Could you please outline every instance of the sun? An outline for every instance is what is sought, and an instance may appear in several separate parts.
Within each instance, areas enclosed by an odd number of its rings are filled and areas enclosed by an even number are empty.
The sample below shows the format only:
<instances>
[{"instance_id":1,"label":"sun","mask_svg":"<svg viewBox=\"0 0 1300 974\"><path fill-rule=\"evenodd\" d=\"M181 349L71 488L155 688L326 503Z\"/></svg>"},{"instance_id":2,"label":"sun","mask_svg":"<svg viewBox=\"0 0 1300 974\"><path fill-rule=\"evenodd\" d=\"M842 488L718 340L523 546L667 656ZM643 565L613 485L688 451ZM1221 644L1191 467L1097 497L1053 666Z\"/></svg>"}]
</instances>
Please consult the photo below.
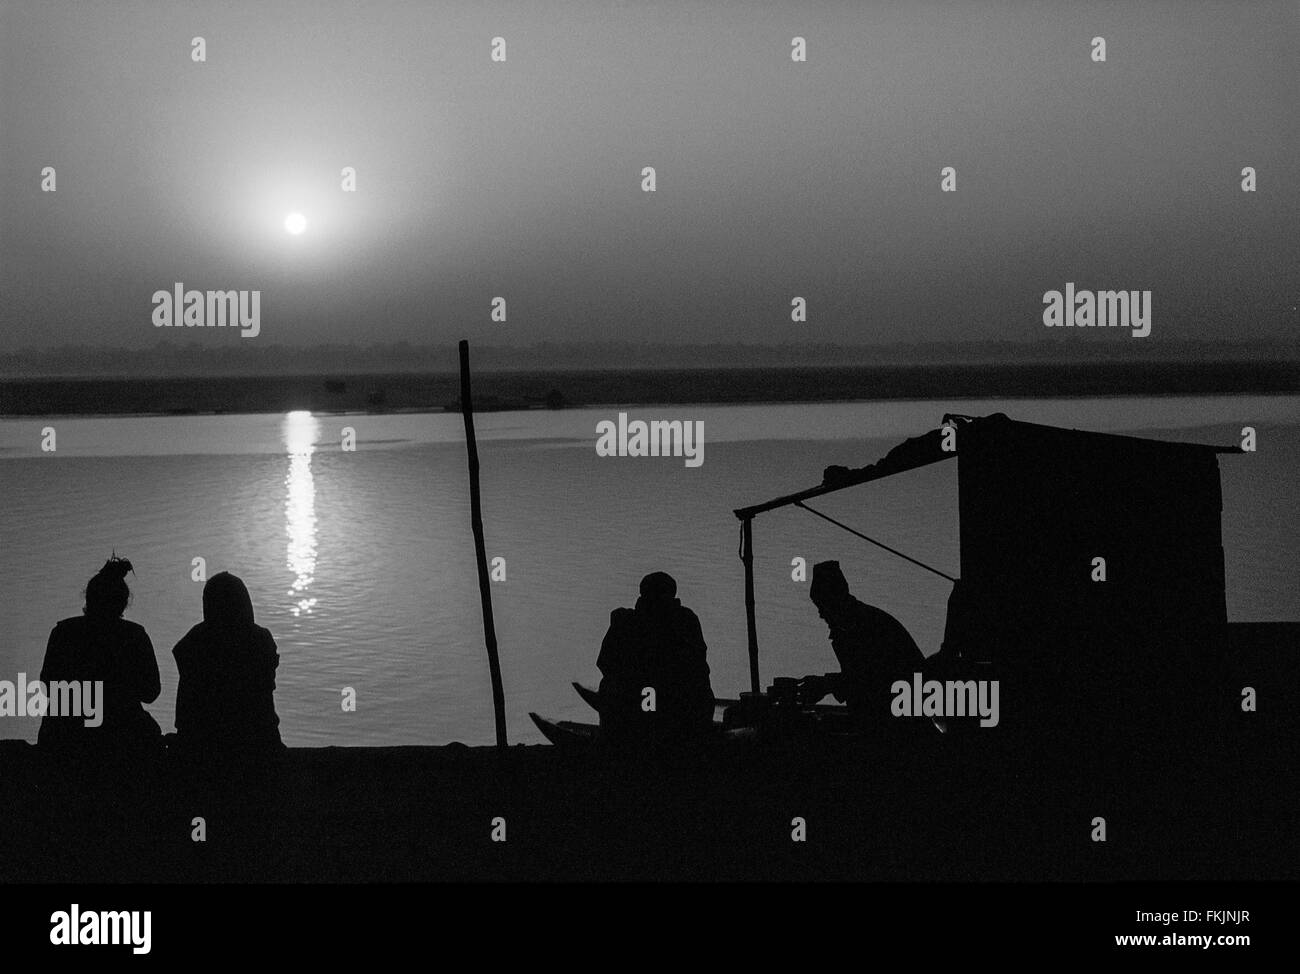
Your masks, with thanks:
<instances>
[{"instance_id":1,"label":"sun","mask_svg":"<svg viewBox=\"0 0 1300 974\"><path fill-rule=\"evenodd\" d=\"M284 221L284 227L290 234L299 235L305 231L307 224L306 218L300 213L294 212L287 215Z\"/></svg>"}]
</instances>

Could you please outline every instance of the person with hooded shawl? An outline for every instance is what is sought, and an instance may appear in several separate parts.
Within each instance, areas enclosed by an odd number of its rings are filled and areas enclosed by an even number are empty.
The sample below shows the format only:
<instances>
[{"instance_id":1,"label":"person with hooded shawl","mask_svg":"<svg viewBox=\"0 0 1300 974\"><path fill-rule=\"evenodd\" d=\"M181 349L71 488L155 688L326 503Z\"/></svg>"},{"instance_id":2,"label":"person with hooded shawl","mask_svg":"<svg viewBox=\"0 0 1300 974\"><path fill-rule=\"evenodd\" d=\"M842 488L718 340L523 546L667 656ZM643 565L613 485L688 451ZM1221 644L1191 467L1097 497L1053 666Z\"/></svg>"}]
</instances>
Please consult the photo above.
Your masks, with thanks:
<instances>
[{"instance_id":1,"label":"person with hooded shawl","mask_svg":"<svg viewBox=\"0 0 1300 974\"><path fill-rule=\"evenodd\" d=\"M83 615L60 620L50 633L39 679L47 689L54 683L80 685L81 714L44 715L38 734L38 745L62 744L95 745L118 748L161 745L161 732L157 722L142 706L156 701L161 689L159 671L154 648L143 626L122 618L131 596L124 577L132 568L130 561L114 556L87 582ZM96 704L98 727L86 724L90 714L84 688L102 682L102 691Z\"/></svg>"},{"instance_id":2,"label":"person with hooded shawl","mask_svg":"<svg viewBox=\"0 0 1300 974\"><path fill-rule=\"evenodd\" d=\"M269 630L255 624L252 602L243 580L223 571L209 578L202 593L204 621L194 626L172 650L179 673L175 721L177 741L184 748L199 748L252 745L280 746L279 721L274 704L275 674L279 659L275 642Z\"/></svg>"},{"instance_id":3,"label":"person with hooded shawl","mask_svg":"<svg viewBox=\"0 0 1300 974\"><path fill-rule=\"evenodd\" d=\"M640 582L640 596L633 609L615 608L596 663L602 673L600 723L602 739L608 742L682 741L706 733L712 726L714 700L706 657L707 649L698 617L676 597L676 581L666 573L654 572ZM648 709L648 690L653 689L654 709Z\"/></svg>"}]
</instances>

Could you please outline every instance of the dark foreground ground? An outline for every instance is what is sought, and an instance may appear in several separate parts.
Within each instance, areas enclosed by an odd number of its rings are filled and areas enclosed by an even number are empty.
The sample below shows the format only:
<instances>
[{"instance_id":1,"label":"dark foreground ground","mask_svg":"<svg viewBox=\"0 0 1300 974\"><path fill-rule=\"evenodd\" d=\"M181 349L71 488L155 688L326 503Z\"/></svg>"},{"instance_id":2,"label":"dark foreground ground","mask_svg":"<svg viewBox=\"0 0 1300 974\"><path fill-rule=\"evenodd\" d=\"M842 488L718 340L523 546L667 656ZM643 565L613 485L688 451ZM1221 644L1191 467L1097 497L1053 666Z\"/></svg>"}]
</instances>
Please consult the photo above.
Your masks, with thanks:
<instances>
[{"instance_id":1,"label":"dark foreground ground","mask_svg":"<svg viewBox=\"0 0 1300 974\"><path fill-rule=\"evenodd\" d=\"M1121 762L1082 762L973 739L919 753L890 756L853 746L780 750L739 744L674 759L631 758L578 749L518 745L503 753L487 748L301 749L287 752L275 762L185 763L171 756L122 783L123 771L41 756L24 744L2 748L4 828L0 843L0 882L414 881L513 880L1256 880L1300 877L1292 757L1274 741L1182 756L1145 750L1139 741ZM1095 816L1106 818L1106 842L1091 840ZM505 819L506 842L491 841L495 818ZM806 842L792 841L796 817L806 822ZM206 842L192 841L196 816L205 821Z\"/></svg>"},{"instance_id":2,"label":"dark foreground ground","mask_svg":"<svg viewBox=\"0 0 1300 974\"><path fill-rule=\"evenodd\" d=\"M61 753L18 742L0 742L0 883L710 880L1019 881L1243 881L1300 879L1299 785L1295 693L1300 683L1300 624L1265 623L1234 627L1233 648L1199 676L1184 660L1134 660L1095 706L1070 693L1033 721L1006 711L998 727L883 741L782 735L780 741L724 740L687 752L626 752L590 746L436 747L288 749L269 757L233 754L218 762L168 752L147 762L109 765L83 752ZM1238 697L1244 686L1256 691L1257 708L1243 712ZM1094 841L1095 818L1105 818L1105 842ZM194 841L195 818L202 818L207 841ZM1006 681L1007 701L1025 688ZM800 819L806 841L794 839Z\"/></svg>"},{"instance_id":3,"label":"dark foreground ground","mask_svg":"<svg viewBox=\"0 0 1300 974\"><path fill-rule=\"evenodd\" d=\"M1136 362L1104 364L955 365L694 369L561 370L537 372L481 371L473 376L476 409L543 408L550 404L584 405L843 401L878 399L942 399L1062 396L1285 393L1300 391L1300 370L1294 362L1226 363L1169 363ZM163 413L407 410L438 410L458 402L460 381L455 373L403 373L399 374L197 377L106 379L0 379L0 415L29 416Z\"/></svg>"}]
</instances>

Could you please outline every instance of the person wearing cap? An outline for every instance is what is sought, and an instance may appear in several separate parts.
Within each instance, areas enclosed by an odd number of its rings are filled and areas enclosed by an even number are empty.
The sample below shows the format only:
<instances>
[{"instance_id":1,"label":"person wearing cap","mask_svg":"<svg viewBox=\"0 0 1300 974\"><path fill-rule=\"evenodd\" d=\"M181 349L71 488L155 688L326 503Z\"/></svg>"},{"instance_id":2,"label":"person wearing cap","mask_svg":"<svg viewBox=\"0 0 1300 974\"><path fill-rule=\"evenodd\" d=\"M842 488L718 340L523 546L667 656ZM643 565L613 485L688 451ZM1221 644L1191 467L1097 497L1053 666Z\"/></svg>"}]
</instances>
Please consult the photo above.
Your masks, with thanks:
<instances>
[{"instance_id":1,"label":"person wearing cap","mask_svg":"<svg viewBox=\"0 0 1300 974\"><path fill-rule=\"evenodd\" d=\"M832 647L840 666L840 673L821 676L809 676L800 682L798 691L800 702L809 707L830 693L859 715L869 718L889 716L890 686L895 679L909 678L924 667L925 658L905 627L886 611L860 601L851 594L847 581L837 561L826 561L815 564L809 594L821 617L827 624Z\"/></svg>"},{"instance_id":2,"label":"person wearing cap","mask_svg":"<svg viewBox=\"0 0 1300 974\"><path fill-rule=\"evenodd\" d=\"M635 608L615 608L596 663L602 674L600 715L601 739L607 742L680 741L697 737L711 730L714 702L706 657L707 649L698 617L676 597L676 581L665 572L653 572L642 579Z\"/></svg>"}]
</instances>

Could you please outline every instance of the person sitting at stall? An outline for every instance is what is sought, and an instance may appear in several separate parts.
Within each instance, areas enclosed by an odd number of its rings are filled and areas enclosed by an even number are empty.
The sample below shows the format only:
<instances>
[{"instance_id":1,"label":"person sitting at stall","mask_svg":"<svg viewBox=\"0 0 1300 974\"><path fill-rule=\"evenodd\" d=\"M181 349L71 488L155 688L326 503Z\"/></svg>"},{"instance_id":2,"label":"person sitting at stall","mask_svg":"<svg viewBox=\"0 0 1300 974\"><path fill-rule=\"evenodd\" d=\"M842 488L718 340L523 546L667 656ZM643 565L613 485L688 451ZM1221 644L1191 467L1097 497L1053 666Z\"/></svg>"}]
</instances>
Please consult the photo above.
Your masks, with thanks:
<instances>
[{"instance_id":1,"label":"person sitting at stall","mask_svg":"<svg viewBox=\"0 0 1300 974\"><path fill-rule=\"evenodd\" d=\"M707 649L698 617L676 597L676 581L667 573L655 572L643 577L635 609L619 608L612 611L609 630L603 640L597 663L602 675L600 686L600 739L607 743L684 741L697 738L711 730L714 702L706 657Z\"/></svg>"},{"instance_id":2,"label":"person sitting at stall","mask_svg":"<svg viewBox=\"0 0 1300 974\"><path fill-rule=\"evenodd\" d=\"M175 720L177 745L187 750L210 750L252 746L280 748L281 742L274 702L275 678L279 657L271 632L255 623L252 601L244 582L235 575L223 571L209 578L202 591L203 621L190 629L173 650L179 674Z\"/></svg>"},{"instance_id":3,"label":"person sitting at stall","mask_svg":"<svg viewBox=\"0 0 1300 974\"><path fill-rule=\"evenodd\" d=\"M853 596L838 561L826 561L815 564L809 593L822 619L827 623L832 647L840 666L840 673L805 677L797 687L801 705L811 706L829 694L846 704L859 719L890 718L891 683L899 679L909 679L924 667L925 657L904 626L890 614L879 608L862 602Z\"/></svg>"},{"instance_id":4,"label":"person sitting at stall","mask_svg":"<svg viewBox=\"0 0 1300 974\"><path fill-rule=\"evenodd\" d=\"M124 575L133 569L129 561L112 556L85 587L84 614L59 621L50 634L40 676L41 683L55 699L48 700L38 734L38 745L97 745L106 749L133 749L161 747L161 731L155 719L142 706L154 702L160 694L160 676L154 648L143 626L121 618L131 598Z\"/></svg>"}]
</instances>

